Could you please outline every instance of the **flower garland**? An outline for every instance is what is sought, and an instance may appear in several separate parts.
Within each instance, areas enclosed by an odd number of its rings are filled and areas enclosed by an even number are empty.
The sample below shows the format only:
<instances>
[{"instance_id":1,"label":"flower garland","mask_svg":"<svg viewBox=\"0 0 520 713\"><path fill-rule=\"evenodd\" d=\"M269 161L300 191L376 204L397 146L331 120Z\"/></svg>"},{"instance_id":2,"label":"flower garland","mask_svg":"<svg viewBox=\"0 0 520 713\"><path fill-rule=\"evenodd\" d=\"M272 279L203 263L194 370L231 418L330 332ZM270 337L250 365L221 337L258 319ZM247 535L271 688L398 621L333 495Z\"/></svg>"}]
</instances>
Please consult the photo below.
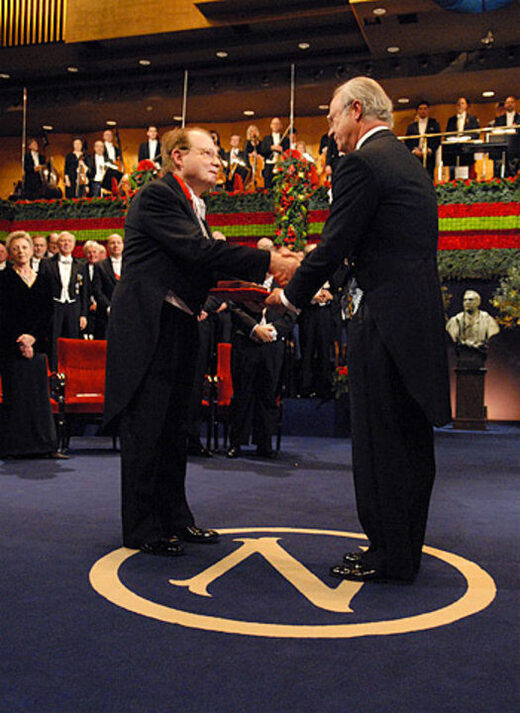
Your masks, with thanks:
<instances>
[{"instance_id":1,"label":"flower garland","mask_svg":"<svg viewBox=\"0 0 520 713\"><path fill-rule=\"evenodd\" d=\"M332 391L334 394L334 398L338 399L349 391L348 370L348 366L337 366L335 371L333 375L332 384Z\"/></svg>"},{"instance_id":2,"label":"flower garland","mask_svg":"<svg viewBox=\"0 0 520 713\"><path fill-rule=\"evenodd\" d=\"M275 236L275 244L284 246L295 251L303 250L307 242L309 199L314 190L312 183L312 171L309 163L301 159L300 154L293 150L288 157L276 165L273 172L273 191L276 221Z\"/></svg>"},{"instance_id":3,"label":"flower garland","mask_svg":"<svg viewBox=\"0 0 520 713\"><path fill-rule=\"evenodd\" d=\"M502 279L491 300L492 305L499 311L496 317L497 322L506 328L510 329L516 326L520 326L520 268L518 264L510 267L507 277Z\"/></svg>"}]
</instances>

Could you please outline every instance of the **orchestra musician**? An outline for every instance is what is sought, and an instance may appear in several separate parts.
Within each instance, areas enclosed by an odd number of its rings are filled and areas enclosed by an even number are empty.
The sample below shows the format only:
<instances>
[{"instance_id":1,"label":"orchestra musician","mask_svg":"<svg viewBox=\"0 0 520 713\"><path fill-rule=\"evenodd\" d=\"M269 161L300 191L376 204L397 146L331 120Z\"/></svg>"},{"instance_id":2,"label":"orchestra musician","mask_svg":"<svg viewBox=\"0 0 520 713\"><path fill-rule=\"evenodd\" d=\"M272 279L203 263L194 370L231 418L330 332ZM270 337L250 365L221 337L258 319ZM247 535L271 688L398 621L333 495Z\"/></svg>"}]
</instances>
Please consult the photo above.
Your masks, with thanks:
<instances>
[{"instance_id":1,"label":"orchestra musician","mask_svg":"<svg viewBox=\"0 0 520 713\"><path fill-rule=\"evenodd\" d=\"M39 147L37 139L31 138L28 144L28 148L24 158L24 194L26 199L30 200L39 199L42 195L43 186L41 174L45 164L45 156L39 152Z\"/></svg>"},{"instance_id":2,"label":"orchestra musician","mask_svg":"<svg viewBox=\"0 0 520 713\"><path fill-rule=\"evenodd\" d=\"M252 172L248 188L252 187L256 189L264 187L264 179L263 175L264 165L264 158L258 152L261 141L260 131L256 125L252 124L246 129L246 142L244 150L248 157Z\"/></svg>"},{"instance_id":3,"label":"orchestra musician","mask_svg":"<svg viewBox=\"0 0 520 713\"><path fill-rule=\"evenodd\" d=\"M91 161L91 168L89 176L90 182L89 184L90 188L90 197L100 197L101 195L102 183L108 164L105 158L105 146L103 140L97 139L94 144L94 152Z\"/></svg>"},{"instance_id":4,"label":"orchestra musician","mask_svg":"<svg viewBox=\"0 0 520 713\"><path fill-rule=\"evenodd\" d=\"M284 152L290 148L290 141L288 137L282 135L282 123L279 117L275 117L271 120L270 127L270 134L264 137L261 142L259 148L259 153L265 158L265 165L263 174L266 188L271 188L273 180L273 171L275 165Z\"/></svg>"},{"instance_id":5,"label":"orchestra musician","mask_svg":"<svg viewBox=\"0 0 520 713\"><path fill-rule=\"evenodd\" d=\"M158 138L158 130L156 126L152 124L147 127L147 141L140 144L138 154L138 161L140 162L146 159L153 161L157 169L160 169L162 160L161 157L161 144Z\"/></svg>"},{"instance_id":6,"label":"orchestra musician","mask_svg":"<svg viewBox=\"0 0 520 713\"><path fill-rule=\"evenodd\" d=\"M417 115L415 121L408 125L406 133L407 136L416 136L420 135L421 138L407 139L405 143L414 155L423 163L423 152L426 152L426 163L425 167L432 178L435 166L435 158L436 152L440 144L440 136L427 138L425 144L424 134L431 134L440 133L440 124L433 118L429 117L430 103L425 100L421 100L418 104L416 108Z\"/></svg>"},{"instance_id":7,"label":"orchestra musician","mask_svg":"<svg viewBox=\"0 0 520 713\"><path fill-rule=\"evenodd\" d=\"M121 164L121 152L120 148L114 144L114 134L112 130L108 129L103 132L103 140L105 149L104 152L105 160L110 163L118 169L120 168Z\"/></svg>"},{"instance_id":8,"label":"orchestra musician","mask_svg":"<svg viewBox=\"0 0 520 713\"><path fill-rule=\"evenodd\" d=\"M77 198L85 196L89 193L89 174L91 170L90 161L86 153L84 140L80 138L74 138L72 142L72 151L67 154L65 161L65 174L64 178L66 188L65 193L67 198Z\"/></svg>"},{"instance_id":9,"label":"orchestra musician","mask_svg":"<svg viewBox=\"0 0 520 713\"><path fill-rule=\"evenodd\" d=\"M244 189L247 183L251 173L249 166L247 154L240 147L240 142L241 138L239 134L235 134L230 137L230 150L226 154L225 158L227 165L226 183L225 187L228 191ZM240 177L242 185L240 187L240 183L236 178L238 175Z\"/></svg>"}]
</instances>

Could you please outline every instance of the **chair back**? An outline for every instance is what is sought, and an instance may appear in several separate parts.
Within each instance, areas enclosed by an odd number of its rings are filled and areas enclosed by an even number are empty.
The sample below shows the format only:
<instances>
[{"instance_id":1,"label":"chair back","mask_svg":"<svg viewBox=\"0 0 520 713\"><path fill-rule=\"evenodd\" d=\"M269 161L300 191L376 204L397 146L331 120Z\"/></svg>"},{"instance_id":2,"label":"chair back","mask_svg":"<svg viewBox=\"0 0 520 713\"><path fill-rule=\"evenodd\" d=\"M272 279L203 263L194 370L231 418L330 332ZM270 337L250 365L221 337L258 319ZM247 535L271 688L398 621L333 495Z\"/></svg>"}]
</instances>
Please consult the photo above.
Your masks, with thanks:
<instances>
[{"instance_id":1,"label":"chair back","mask_svg":"<svg viewBox=\"0 0 520 713\"><path fill-rule=\"evenodd\" d=\"M106 340L87 340L58 338L58 372L65 374L65 401L73 400L99 400L104 401L105 383Z\"/></svg>"},{"instance_id":2,"label":"chair back","mask_svg":"<svg viewBox=\"0 0 520 713\"><path fill-rule=\"evenodd\" d=\"M233 392L231 373L231 351L232 347L230 343L219 343L217 347L217 363L218 393L217 398L218 406L229 406L232 398Z\"/></svg>"}]
</instances>

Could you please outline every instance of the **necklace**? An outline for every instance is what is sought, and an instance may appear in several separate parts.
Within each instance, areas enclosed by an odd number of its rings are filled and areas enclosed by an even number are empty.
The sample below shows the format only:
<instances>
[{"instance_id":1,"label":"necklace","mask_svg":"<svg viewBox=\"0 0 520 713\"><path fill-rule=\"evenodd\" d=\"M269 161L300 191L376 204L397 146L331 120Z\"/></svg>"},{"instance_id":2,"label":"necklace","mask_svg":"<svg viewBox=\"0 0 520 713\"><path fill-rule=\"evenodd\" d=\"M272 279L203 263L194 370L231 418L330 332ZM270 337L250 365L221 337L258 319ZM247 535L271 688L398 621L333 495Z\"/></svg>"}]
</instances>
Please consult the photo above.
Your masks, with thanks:
<instances>
[{"instance_id":1,"label":"necklace","mask_svg":"<svg viewBox=\"0 0 520 713\"><path fill-rule=\"evenodd\" d=\"M14 270L29 287L31 287L35 280L36 275L32 269L33 268L29 268L29 272L25 273L20 269L14 267Z\"/></svg>"}]
</instances>

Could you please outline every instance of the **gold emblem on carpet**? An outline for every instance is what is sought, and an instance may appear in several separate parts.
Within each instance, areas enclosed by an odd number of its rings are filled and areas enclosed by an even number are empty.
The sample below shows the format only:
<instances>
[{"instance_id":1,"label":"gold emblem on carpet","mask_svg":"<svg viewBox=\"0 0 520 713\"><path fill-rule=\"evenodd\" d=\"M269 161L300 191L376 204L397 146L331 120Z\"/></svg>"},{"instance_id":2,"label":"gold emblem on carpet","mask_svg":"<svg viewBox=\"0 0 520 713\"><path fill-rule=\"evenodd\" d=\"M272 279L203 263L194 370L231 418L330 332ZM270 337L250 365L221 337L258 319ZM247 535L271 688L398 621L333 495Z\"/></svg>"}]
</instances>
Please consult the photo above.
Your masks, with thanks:
<instances>
[{"instance_id":1,"label":"gold emblem on carpet","mask_svg":"<svg viewBox=\"0 0 520 713\"><path fill-rule=\"evenodd\" d=\"M139 551L122 548L113 551L96 562L90 572L90 584L101 595L113 603L125 609L157 620L210 631L254 636L292 638L348 638L361 636L399 634L424 630L446 625L482 610L492 602L496 594L496 588L492 578L478 565L455 554L424 546L424 553L443 561L457 571L466 579L466 590L459 598L434 610L409 616L381 621L325 624L298 624L264 623L196 613L167 606L135 593L121 582L119 568ZM318 609L348 615L353 612L352 601L366 584L343 581L333 586L325 583L289 552L280 542L282 534L349 538L366 541L364 535L349 532L295 528L268 527L262 528L218 529L222 535L243 535L232 540L238 545L234 551L216 560L207 568L187 579L169 579L169 584L180 590L186 590L197 597L211 597L210 586L254 555L259 555L285 579L287 584Z\"/></svg>"}]
</instances>

